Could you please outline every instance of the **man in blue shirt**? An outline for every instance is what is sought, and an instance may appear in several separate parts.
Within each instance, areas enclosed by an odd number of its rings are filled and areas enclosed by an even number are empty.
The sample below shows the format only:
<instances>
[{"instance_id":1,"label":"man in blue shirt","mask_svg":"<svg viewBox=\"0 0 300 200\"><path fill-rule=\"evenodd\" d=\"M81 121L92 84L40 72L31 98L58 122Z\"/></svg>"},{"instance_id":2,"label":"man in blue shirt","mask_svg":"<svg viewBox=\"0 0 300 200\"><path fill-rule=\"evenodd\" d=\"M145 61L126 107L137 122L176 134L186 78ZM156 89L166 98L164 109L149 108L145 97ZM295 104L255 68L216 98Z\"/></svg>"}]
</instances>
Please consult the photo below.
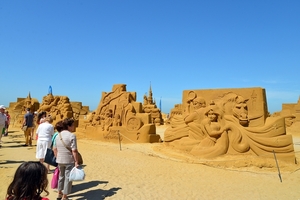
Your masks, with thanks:
<instances>
[{"instance_id":1,"label":"man in blue shirt","mask_svg":"<svg viewBox=\"0 0 300 200\"><path fill-rule=\"evenodd\" d=\"M25 110L28 112L24 115L23 126L22 125L25 137L25 145L23 146L28 146L28 145L32 146L31 129L32 131L33 125L33 121L34 117L32 113L30 112L30 108L28 108ZM23 127L28 127L26 128Z\"/></svg>"}]
</instances>

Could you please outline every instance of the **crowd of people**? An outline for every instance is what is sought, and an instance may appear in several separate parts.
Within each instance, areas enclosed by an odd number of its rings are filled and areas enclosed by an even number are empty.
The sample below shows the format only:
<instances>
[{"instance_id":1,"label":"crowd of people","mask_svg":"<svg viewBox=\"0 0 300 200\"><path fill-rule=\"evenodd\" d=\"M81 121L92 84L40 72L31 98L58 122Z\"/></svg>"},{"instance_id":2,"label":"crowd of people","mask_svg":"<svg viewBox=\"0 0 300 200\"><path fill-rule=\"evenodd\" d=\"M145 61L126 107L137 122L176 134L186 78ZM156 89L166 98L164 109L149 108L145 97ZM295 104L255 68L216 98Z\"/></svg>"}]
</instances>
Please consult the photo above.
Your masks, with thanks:
<instances>
[{"instance_id":1,"label":"crowd of people","mask_svg":"<svg viewBox=\"0 0 300 200\"><path fill-rule=\"evenodd\" d=\"M36 139L36 158L38 161L23 162L16 171L13 180L8 187L6 199L11 200L19 199L46 200L49 198L41 197L41 193L44 192L46 196L50 193L47 190L48 183L47 174L51 172L49 164L45 163L45 160L47 149L52 149L56 158L57 166L59 174L57 190L58 194L57 200L69 200L68 196L71 192L72 186L72 181L69 180L71 170L75 167L79 167L78 159L77 141L76 136L73 132L75 128L74 120L71 118L67 118L56 123L55 126L52 125L53 121L52 117L45 112L33 112L27 107L21 128L24 130L25 142L24 146L32 146L32 140ZM5 107L0 105L0 130L4 130L4 136L8 128L10 116L9 118L5 113ZM36 136L34 139L34 133Z\"/></svg>"}]
</instances>

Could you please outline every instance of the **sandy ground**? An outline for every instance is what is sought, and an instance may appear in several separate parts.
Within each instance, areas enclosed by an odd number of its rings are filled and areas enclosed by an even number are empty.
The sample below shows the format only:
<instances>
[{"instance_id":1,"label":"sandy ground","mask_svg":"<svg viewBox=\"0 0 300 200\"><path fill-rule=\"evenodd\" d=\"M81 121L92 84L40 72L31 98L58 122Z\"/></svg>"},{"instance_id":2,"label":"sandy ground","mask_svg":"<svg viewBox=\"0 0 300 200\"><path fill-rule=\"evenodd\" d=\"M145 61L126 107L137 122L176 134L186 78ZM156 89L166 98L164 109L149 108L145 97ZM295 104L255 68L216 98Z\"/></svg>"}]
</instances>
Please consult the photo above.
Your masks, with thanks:
<instances>
[{"instance_id":1,"label":"sandy ground","mask_svg":"<svg viewBox=\"0 0 300 200\"><path fill-rule=\"evenodd\" d=\"M274 160L270 166L262 164L251 165L248 158L232 158L231 164L224 165L221 160L204 161L186 157L178 152L166 149L163 143L151 144L120 144L108 143L86 139L81 134L78 133L78 143L79 149L84 159L84 169L86 173L86 177L84 181L73 183L73 192L69 196L73 199L81 200L86 199L90 200L109 199L201 199L283 199L287 200L300 199L300 191L299 187L300 177L300 164L287 164L279 161L279 168L282 180L282 183L279 177L279 173ZM8 185L11 181L17 167L24 161L35 160L35 140L32 147L23 147L24 141L24 136L20 129L11 129L8 137L2 137L3 145L0 151L0 199L5 199L6 190ZM300 134L293 135L296 155L298 161L300 161ZM57 193L51 189L49 184L49 199L56 200ZM164 127L160 127L156 131L163 136ZM52 174L48 174L49 181L51 181ZM242 161L248 165L238 165Z\"/></svg>"}]
</instances>

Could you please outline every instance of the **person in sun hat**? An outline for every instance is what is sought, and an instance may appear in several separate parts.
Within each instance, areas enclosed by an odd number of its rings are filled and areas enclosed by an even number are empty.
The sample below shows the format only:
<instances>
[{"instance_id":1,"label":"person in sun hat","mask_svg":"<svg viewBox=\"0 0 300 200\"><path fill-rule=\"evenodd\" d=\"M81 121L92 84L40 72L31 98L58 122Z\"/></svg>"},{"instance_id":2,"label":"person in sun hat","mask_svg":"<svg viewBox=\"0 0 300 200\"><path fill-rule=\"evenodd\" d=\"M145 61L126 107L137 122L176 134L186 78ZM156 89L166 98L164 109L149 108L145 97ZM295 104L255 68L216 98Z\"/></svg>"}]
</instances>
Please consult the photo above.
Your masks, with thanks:
<instances>
[{"instance_id":1,"label":"person in sun hat","mask_svg":"<svg viewBox=\"0 0 300 200\"><path fill-rule=\"evenodd\" d=\"M0 137L0 147L2 143L2 132L4 128L5 130L5 123L7 119L5 113L5 107L2 105L0 105L0 132L1 130Z\"/></svg>"}]
</instances>

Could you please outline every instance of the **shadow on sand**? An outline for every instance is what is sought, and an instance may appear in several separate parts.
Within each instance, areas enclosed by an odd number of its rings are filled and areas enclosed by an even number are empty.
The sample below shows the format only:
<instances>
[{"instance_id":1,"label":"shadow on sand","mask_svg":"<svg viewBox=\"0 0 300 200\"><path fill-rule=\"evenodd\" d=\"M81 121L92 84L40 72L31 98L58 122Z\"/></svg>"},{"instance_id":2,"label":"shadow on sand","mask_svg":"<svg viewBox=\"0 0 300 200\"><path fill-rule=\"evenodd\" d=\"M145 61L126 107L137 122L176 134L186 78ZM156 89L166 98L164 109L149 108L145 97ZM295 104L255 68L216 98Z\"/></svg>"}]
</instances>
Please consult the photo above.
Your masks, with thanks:
<instances>
[{"instance_id":1,"label":"shadow on sand","mask_svg":"<svg viewBox=\"0 0 300 200\"><path fill-rule=\"evenodd\" d=\"M20 164L26 161L21 161L7 160L3 160L5 161L0 161L0 167L5 164Z\"/></svg>"},{"instance_id":2,"label":"shadow on sand","mask_svg":"<svg viewBox=\"0 0 300 200\"><path fill-rule=\"evenodd\" d=\"M30 146L24 146L24 144L23 144L24 142L21 141L7 141L2 143L2 145L1 148L20 148L20 147L27 147L27 148L30 147ZM33 148L33 146L31 146Z\"/></svg>"},{"instance_id":3,"label":"shadow on sand","mask_svg":"<svg viewBox=\"0 0 300 200\"><path fill-rule=\"evenodd\" d=\"M122 188L111 188L107 190L97 189L91 189L93 187L95 187L99 185L100 184L106 184L109 182L107 181L91 181L89 182L83 183L75 185L74 185L72 189L72 193L79 192L73 195L69 195L69 197L75 197L81 196L76 200L97 200L104 199L107 197L109 197L115 195L118 190ZM91 190L80 193L79 190L80 191L87 189L89 188Z\"/></svg>"},{"instance_id":4,"label":"shadow on sand","mask_svg":"<svg viewBox=\"0 0 300 200\"><path fill-rule=\"evenodd\" d=\"M8 131L8 133L13 133L18 132L20 131Z\"/></svg>"}]
</instances>

